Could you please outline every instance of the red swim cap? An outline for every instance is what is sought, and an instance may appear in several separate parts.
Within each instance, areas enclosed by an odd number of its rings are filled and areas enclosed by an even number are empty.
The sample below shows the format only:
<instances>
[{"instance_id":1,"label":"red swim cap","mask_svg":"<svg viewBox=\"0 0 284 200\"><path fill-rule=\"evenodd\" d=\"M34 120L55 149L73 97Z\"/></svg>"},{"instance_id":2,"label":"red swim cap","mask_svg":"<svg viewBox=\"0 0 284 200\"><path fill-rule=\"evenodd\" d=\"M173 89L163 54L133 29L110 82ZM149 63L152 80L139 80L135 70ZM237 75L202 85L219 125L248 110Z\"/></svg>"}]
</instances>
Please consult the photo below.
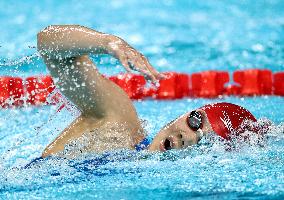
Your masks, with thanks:
<instances>
[{"instance_id":1,"label":"red swim cap","mask_svg":"<svg viewBox=\"0 0 284 200\"><path fill-rule=\"evenodd\" d=\"M248 120L255 122L257 121L256 119L249 111L242 107L234 104L228 103L212 103L214 104L209 104L202 107L200 109L204 110L206 113L212 128L214 132L225 139L229 139L231 134L238 134L237 130L238 130L243 121Z\"/></svg>"}]
</instances>

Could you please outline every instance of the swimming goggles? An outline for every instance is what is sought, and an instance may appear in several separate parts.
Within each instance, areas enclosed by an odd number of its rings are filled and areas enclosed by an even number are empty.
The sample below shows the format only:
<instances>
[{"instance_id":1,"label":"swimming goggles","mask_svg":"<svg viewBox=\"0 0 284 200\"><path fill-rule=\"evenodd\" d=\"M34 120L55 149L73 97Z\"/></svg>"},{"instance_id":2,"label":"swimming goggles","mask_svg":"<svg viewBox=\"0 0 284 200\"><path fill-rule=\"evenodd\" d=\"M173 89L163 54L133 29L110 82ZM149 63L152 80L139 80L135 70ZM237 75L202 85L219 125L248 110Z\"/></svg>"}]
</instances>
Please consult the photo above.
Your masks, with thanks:
<instances>
[{"instance_id":1,"label":"swimming goggles","mask_svg":"<svg viewBox=\"0 0 284 200\"><path fill-rule=\"evenodd\" d=\"M196 131L201 128L202 128L202 116L200 112L196 111L192 111L188 117L187 118L187 123L189 127L190 128L194 131Z\"/></svg>"}]
</instances>

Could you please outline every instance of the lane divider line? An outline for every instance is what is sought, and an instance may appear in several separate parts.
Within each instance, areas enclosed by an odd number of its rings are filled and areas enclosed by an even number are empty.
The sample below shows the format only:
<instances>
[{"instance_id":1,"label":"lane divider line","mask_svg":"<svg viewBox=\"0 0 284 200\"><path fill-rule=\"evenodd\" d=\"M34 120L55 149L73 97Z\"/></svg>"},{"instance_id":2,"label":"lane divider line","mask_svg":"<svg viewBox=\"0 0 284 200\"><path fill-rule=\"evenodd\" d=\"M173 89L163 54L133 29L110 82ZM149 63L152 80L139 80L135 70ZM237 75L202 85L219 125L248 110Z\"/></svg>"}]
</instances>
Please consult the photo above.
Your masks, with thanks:
<instances>
[{"instance_id":1,"label":"lane divider line","mask_svg":"<svg viewBox=\"0 0 284 200\"><path fill-rule=\"evenodd\" d=\"M272 95L284 96L284 71L273 73L268 69L248 69L234 71L231 78L229 72L213 70L200 72L191 74L172 72L163 72L166 78L159 81L158 86L148 85L143 75L131 74L120 74L108 77L104 76L122 88L129 96L132 100L142 100L148 98L160 100L170 100L184 98L217 98L225 95L230 96L249 96ZM16 107L26 105L37 105L58 104L60 97L60 93L57 93L50 98L46 98L55 90L55 86L51 76L47 75L33 76L23 79L19 77L5 76L0 77L0 107L6 108L11 107Z\"/></svg>"}]
</instances>

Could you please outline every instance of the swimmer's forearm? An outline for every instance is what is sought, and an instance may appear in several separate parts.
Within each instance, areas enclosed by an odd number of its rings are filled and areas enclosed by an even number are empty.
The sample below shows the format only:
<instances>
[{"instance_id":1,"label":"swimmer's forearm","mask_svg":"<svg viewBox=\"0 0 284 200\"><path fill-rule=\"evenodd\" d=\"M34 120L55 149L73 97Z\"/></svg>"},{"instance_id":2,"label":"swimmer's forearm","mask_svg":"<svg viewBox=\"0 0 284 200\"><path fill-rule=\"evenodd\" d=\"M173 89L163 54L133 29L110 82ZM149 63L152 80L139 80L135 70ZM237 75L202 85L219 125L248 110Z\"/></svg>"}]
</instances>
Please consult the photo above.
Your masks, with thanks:
<instances>
[{"instance_id":1,"label":"swimmer's forearm","mask_svg":"<svg viewBox=\"0 0 284 200\"><path fill-rule=\"evenodd\" d=\"M74 57L87 54L112 54L109 47L114 42L120 41L121 39L115 36L98 32L94 30L82 26L76 25L58 25L54 26L50 26L38 33L37 37L37 41L38 49L41 54L52 58L53 57L59 58Z\"/></svg>"}]
</instances>

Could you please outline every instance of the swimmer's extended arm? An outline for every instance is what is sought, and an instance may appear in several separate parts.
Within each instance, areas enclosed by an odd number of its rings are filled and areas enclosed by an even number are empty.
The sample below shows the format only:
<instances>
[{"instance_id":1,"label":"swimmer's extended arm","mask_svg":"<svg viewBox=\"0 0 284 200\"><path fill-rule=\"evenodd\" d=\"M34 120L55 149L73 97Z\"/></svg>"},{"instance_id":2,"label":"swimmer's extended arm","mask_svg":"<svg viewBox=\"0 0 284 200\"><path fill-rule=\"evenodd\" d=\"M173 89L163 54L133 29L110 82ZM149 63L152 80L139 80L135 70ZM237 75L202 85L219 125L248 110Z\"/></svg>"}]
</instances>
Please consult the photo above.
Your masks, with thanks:
<instances>
[{"instance_id":1,"label":"swimmer's extended arm","mask_svg":"<svg viewBox=\"0 0 284 200\"><path fill-rule=\"evenodd\" d=\"M144 56L129 45L123 40L115 36L98 32L88 28L76 25L59 25L55 26L49 26L37 34L38 44L38 49L44 59L47 66L57 85L62 90L63 94L79 107L85 115L94 115L99 118L106 116L106 113L114 113L122 115L129 110L128 106L132 104L124 92L114 84L101 76L93 62L89 59L88 54L96 54L107 53L113 55L118 58L128 71L131 67L141 72L153 80L159 77L159 73L152 67Z\"/></svg>"},{"instance_id":2,"label":"swimmer's extended arm","mask_svg":"<svg viewBox=\"0 0 284 200\"><path fill-rule=\"evenodd\" d=\"M50 26L38 33L38 50L42 55L51 59L61 59L91 54L108 54L112 55L118 59L127 71L135 70L143 74L150 79L154 81L161 76L151 65L145 57L145 56L137 51L122 39L116 36L99 32L79 25L58 25L56 26Z\"/></svg>"}]
</instances>

